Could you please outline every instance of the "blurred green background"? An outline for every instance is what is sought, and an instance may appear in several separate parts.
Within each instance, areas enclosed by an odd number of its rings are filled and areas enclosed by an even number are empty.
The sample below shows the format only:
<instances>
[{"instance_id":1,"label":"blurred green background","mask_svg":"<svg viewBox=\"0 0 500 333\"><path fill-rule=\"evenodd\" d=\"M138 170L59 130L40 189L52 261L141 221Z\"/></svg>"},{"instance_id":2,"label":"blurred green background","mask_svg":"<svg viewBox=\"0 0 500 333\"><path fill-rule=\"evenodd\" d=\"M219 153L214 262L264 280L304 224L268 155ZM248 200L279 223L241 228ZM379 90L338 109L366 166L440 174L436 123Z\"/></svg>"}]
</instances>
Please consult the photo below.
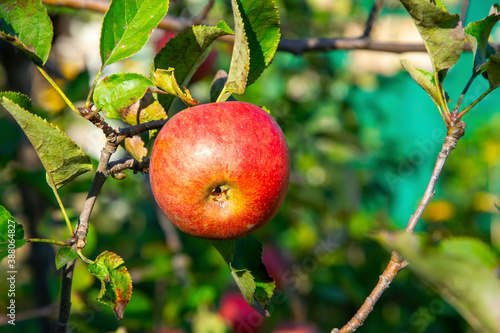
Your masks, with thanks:
<instances>
[{"instance_id":1,"label":"blurred green background","mask_svg":"<svg viewBox=\"0 0 500 333\"><path fill-rule=\"evenodd\" d=\"M444 123L430 98L399 66L399 60L406 57L417 67L429 69L430 62L426 54L395 54L365 51L329 51L294 55L279 51L268 70L237 99L266 107L284 130L292 155L291 185L286 200L275 219L255 234L264 245L264 260L279 286L270 306L271 317L264 319L236 304L228 307L244 314L235 328L230 326L225 305L237 289L225 263L209 242L179 233L159 213L151 193L147 176L128 171L125 180L108 179L99 196L92 216L85 255L92 259L106 249L123 257L134 282L134 292L122 321L117 321L109 308L96 302L100 284L79 261L73 282L71 332L255 332L270 332L287 322L310 322L323 332L346 324L375 285L390 256L370 235L379 230L403 230L424 192L445 134ZM417 229L439 239L452 235L468 235L481 239L500 253L500 226L497 208L500 192L500 116L498 109L500 94L496 90L463 119L467 124L466 134L451 155L439 181L434 197ZM2 111L0 117L0 201L24 227L28 236L66 240L69 235L35 152L16 123ZM471 330L452 307L408 270L402 270L359 332L467 332ZM101 14L60 8L49 8L57 36L47 69L74 102L84 100L99 65L98 45ZM54 267L55 246L30 243L17 251L17 318L15 328L0 321L1 332L48 332L56 319L61 275ZM22 53L0 40L0 90L20 91L32 97L38 114L65 130L96 162L105 139L100 132L68 110ZM359 36L374 1L365 0L281 0L277 2L282 24L282 38ZM420 43L418 32L398 0L387 1L373 29L373 40ZM94 174L87 174L59 190L72 220L76 221ZM464 53L445 79L445 88L452 100L456 101L472 72L472 54ZM222 42L216 44L217 57L209 75L189 87L194 98L208 103L211 78L217 68L228 70L231 46ZM147 73L162 32L155 31L148 46L135 56L110 67L106 75L120 70ZM171 3L169 15L186 16L197 14L206 1L180 0ZM231 22L230 1L217 1L207 20L212 25L221 19ZM485 17L494 1L471 1L465 23ZM487 89L487 80L478 78L464 100L466 106ZM0 279L0 310L7 307L7 280ZM459 12L462 2L443 1L451 13ZM492 40L500 40L499 32L493 31ZM2 272L6 271L5 261L0 266ZM115 158L125 155L122 149Z\"/></svg>"}]
</instances>

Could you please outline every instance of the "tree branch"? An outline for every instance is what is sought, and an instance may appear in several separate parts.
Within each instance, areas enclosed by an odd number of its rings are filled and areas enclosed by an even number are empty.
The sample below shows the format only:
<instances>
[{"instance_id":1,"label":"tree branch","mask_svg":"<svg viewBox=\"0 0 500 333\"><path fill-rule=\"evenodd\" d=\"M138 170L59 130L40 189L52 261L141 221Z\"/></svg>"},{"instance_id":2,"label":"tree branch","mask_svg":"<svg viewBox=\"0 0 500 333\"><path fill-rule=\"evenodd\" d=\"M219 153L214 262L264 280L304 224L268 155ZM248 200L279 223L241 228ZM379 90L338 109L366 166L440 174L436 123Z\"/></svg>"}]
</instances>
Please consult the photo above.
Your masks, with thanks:
<instances>
[{"instance_id":1,"label":"tree branch","mask_svg":"<svg viewBox=\"0 0 500 333\"><path fill-rule=\"evenodd\" d=\"M375 0L374 4L370 12L370 14L367 20L365 25L365 29L363 35L364 38L368 38L371 32L376 19L382 8L384 3L384 0Z\"/></svg>"},{"instance_id":2,"label":"tree branch","mask_svg":"<svg viewBox=\"0 0 500 333\"><path fill-rule=\"evenodd\" d=\"M469 6L469 0L463 0L461 9L461 13L460 17L462 22L464 22L463 23L465 27L466 18Z\"/></svg>"},{"instance_id":3,"label":"tree branch","mask_svg":"<svg viewBox=\"0 0 500 333\"><path fill-rule=\"evenodd\" d=\"M385 290L387 290L390 284L394 279L399 271L403 269L407 266L407 262L396 252L392 252L391 259L386 268L380 277L379 281L358 311L350 321L340 329L334 328L331 333L352 333L362 325L373 309L374 306ZM465 123L459 122L450 126L439 154L428 185L419 205L407 224L406 233L412 233L426 208L434 194L436 184L445 163L452 150L455 149L458 141L465 134Z\"/></svg>"},{"instance_id":4,"label":"tree branch","mask_svg":"<svg viewBox=\"0 0 500 333\"><path fill-rule=\"evenodd\" d=\"M104 13L108 10L109 6L109 1L97 0L41 0L45 5L49 5L67 7L77 9L84 9ZM193 23L192 20L187 20L179 17L167 16L166 15L159 24L158 27L162 29L176 31L180 31L194 24Z\"/></svg>"},{"instance_id":5,"label":"tree branch","mask_svg":"<svg viewBox=\"0 0 500 333\"><path fill-rule=\"evenodd\" d=\"M149 160L141 162L131 157L127 157L122 159L112 162L108 165L110 166L109 173L111 175L123 171L127 169L130 169L134 171L134 173L141 172L148 172L149 168Z\"/></svg>"},{"instance_id":6,"label":"tree branch","mask_svg":"<svg viewBox=\"0 0 500 333\"><path fill-rule=\"evenodd\" d=\"M202 23L206 18L208 14L212 8L215 2L215 0L208 0L207 4L204 7L200 13L196 16L192 18L193 24L198 25Z\"/></svg>"},{"instance_id":7,"label":"tree branch","mask_svg":"<svg viewBox=\"0 0 500 333\"><path fill-rule=\"evenodd\" d=\"M424 44L418 43L379 42L370 40L363 35L358 38L322 38L292 39L282 39L278 46L278 51L287 52L297 55L300 55L306 52L323 52L335 50L366 50L395 53L416 52L426 52ZM48 5L63 6L78 9L86 9L104 13L106 12L110 2L99 0L41 0L44 4ZM190 20L167 15L159 24L158 28L174 31L180 31L192 25L199 19L198 16ZM377 5L382 0L376 0L370 16L374 21L383 4ZM371 18L368 18L364 34L371 32L374 22L370 23ZM228 43L234 43L234 36L225 36L218 39ZM495 50L500 51L500 44L490 44ZM470 45L466 44L465 51L471 51Z\"/></svg>"},{"instance_id":8,"label":"tree branch","mask_svg":"<svg viewBox=\"0 0 500 333\"><path fill-rule=\"evenodd\" d=\"M165 119L161 120L156 120L124 128L119 128L116 130L116 134L120 136L128 137L132 137L141 133L154 129L158 129L162 128L164 124L168 121L168 119Z\"/></svg>"}]
</instances>

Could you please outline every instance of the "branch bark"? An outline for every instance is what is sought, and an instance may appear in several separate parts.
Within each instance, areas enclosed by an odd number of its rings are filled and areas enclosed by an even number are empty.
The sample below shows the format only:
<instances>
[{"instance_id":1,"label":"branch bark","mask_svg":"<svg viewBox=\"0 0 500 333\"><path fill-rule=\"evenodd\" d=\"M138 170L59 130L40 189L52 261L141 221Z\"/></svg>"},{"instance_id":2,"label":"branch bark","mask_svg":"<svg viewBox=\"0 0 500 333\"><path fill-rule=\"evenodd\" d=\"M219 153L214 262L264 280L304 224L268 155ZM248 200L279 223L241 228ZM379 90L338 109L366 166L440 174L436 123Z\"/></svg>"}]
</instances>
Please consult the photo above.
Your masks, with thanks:
<instances>
[{"instance_id":1,"label":"branch bark","mask_svg":"<svg viewBox=\"0 0 500 333\"><path fill-rule=\"evenodd\" d=\"M364 322L373 309L374 306L383 293L387 290L399 271L403 269L407 266L407 262L396 252L392 252L391 259L389 263L379 279L377 284L360 308L349 322L340 329L335 328L330 332L335 333L351 333L356 331ZM412 233L426 208L433 197L436 184L445 163L452 150L456 148L458 140L464 135L466 126L464 122L459 122L450 126L437 159L429 182L420 203L415 212L411 217L408 223L405 232Z\"/></svg>"},{"instance_id":2,"label":"branch bark","mask_svg":"<svg viewBox=\"0 0 500 333\"><path fill-rule=\"evenodd\" d=\"M105 146L101 151L101 155L95 176L81 212L75 234L76 236L76 242L72 247L75 251L83 249L86 244L86 238L88 231L90 217L97 197L105 182L112 172L118 172L130 168L137 168L137 170L147 167L148 162L140 162L130 158L110 163L111 156L116 152L117 148L124 139L131 136L136 135L148 130L161 128L165 124L167 120L153 121L126 128L113 129L98 112L89 110L84 108L79 108L80 114L86 119L90 121L97 127L102 129L107 139ZM76 260L73 260L63 267L59 316L57 326L57 333L66 333L68 330L68 325L71 306L71 294L73 273Z\"/></svg>"},{"instance_id":3,"label":"branch bark","mask_svg":"<svg viewBox=\"0 0 500 333\"><path fill-rule=\"evenodd\" d=\"M372 29L373 25L372 19L368 18L364 34L358 38L319 38L293 39L282 39L278 46L278 51L287 52L297 55L301 55L307 52L325 52L335 50L365 50L394 53L417 52L427 52L423 43L378 42L367 38ZM110 2L99 0L41 0L45 5L63 6L78 9L86 9L104 13L106 12ZM190 20L177 17L167 16L160 23L158 27L162 29L174 31L180 31L190 26L199 21L199 15ZM369 17L373 16L373 22L379 12L383 1L377 0ZM218 39L221 41L229 43L234 43L234 36L225 36ZM493 44L492 42L491 46L498 51L500 50L500 44ZM470 46L466 44L465 51L471 52Z\"/></svg>"}]
</instances>

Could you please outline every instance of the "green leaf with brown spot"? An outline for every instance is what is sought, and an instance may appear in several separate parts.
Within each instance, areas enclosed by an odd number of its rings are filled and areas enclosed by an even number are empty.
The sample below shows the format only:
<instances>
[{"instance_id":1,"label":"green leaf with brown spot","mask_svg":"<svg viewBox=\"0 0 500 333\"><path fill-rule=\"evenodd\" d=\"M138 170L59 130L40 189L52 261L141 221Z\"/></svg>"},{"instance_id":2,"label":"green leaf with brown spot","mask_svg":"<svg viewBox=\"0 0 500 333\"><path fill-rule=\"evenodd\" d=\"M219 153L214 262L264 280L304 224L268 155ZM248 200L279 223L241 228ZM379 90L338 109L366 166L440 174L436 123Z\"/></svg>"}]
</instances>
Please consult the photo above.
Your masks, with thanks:
<instances>
[{"instance_id":1,"label":"green leaf with brown spot","mask_svg":"<svg viewBox=\"0 0 500 333\"><path fill-rule=\"evenodd\" d=\"M93 263L89 264L88 271L95 276L101 281L101 289L97 300L111 307L113 310L117 319L122 319L124 311L132 295L132 281L122 258L114 253L105 251L99 255Z\"/></svg>"},{"instance_id":2,"label":"green leaf with brown spot","mask_svg":"<svg viewBox=\"0 0 500 333\"><path fill-rule=\"evenodd\" d=\"M130 125L134 125L154 120L166 119L166 114L161 106L157 102L152 99L143 98L150 88L154 88L154 83L143 75L132 73L117 73L109 76L103 79L96 87L93 98L96 105L108 118L121 119Z\"/></svg>"},{"instance_id":3,"label":"green leaf with brown spot","mask_svg":"<svg viewBox=\"0 0 500 333\"><path fill-rule=\"evenodd\" d=\"M53 188L57 189L63 186L75 178L84 173L92 170L92 165L89 156L84 153L79 146L74 143L66 134L40 117L29 112L25 108L29 109L31 106L31 102L28 97L17 93L7 92L5 93L0 93L0 105L9 112L21 127L35 149L47 173L47 180L49 185Z\"/></svg>"},{"instance_id":4,"label":"green leaf with brown spot","mask_svg":"<svg viewBox=\"0 0 500 333\"><path fill-rule=\"evenodd\" d=\"M40 0L5 0L0 2L0 37L25 52L32 60L36 65L43 65L47 60L50 52L53 35L53 30L52 23L48 15L45 7Z\"/></svg>"},{"instance_id":5,"label":"green leaf with brown spot","mask_svg":"<svg viewBox=\"0 0 500 333\"><path fill-rule=\"evenodd\" d=\"M483 65L485 64L490 56L495 53L494 49L488 44L488 41L493 28L500 19L500 15L499 11L500 7L498 4L494 4L491 8L490 13L486 18L475 22L470 22L465 29L465 34L474 54L474 63L473 72L483 71L484 69Z\"/></svg>"},{"instance_id":6,"label":"green leaf with brown spot","mask_svg":"<svg viewBox=\"0 0 500 333\"><path fill-rule=\"evenodd\" d=\"M74 250L70 247L61 247L57 252L55 260L56 268L59 269L65 265L73 260L78 258L78 255L75 250Z\"/></svg>"},{"instance_id":7,"label":"green leaf with brown spot","mask_svg":"<svg viewBox=\"0 0 500 333\"><path fill-rule=\"evenodd\" d=\"M435 73L440 73L444 77L445 73L443 71L453 66L458 60L464 48L465 39L464 30L462 23L458 14L452 15L445 8L441 1L436 1L437 5L433 4L428 0L400 0L411 16L423 40L428 53L431 59Z\"/></svg>"}]
</instances>

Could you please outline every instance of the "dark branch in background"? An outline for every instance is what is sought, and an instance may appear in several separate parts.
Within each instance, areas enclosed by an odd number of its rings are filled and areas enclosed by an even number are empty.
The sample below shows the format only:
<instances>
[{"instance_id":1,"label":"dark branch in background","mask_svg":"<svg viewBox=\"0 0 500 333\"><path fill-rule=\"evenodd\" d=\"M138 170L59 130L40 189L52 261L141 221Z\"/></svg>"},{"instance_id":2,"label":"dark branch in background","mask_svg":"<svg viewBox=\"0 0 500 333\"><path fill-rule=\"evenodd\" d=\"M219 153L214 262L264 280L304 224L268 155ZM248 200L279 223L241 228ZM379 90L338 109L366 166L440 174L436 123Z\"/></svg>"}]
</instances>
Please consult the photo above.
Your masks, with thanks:
<instances>
[{"instance_id":1,"label":"dark branch in background","mask_svg":"<svg viewBox=\"0 0 500 333\"><path fill-rule=\"evenodd\" d=\"M466 18L468 10L469 4L469 0L463 0L461 9L461 13L460 18L461 16L461 20L463 23L465 27Z\"/></svg>"},{"instance_id":2,"label":"dark branch in background","mask_svg":"<svg viewBox=\"0 0 500 333\"><path fill-rule=\"evenodd\" d=\"M374 4L370 12L369 16L365 25L365 29L363 34L362 36L363 38L367 38L369 37L376 19L382 8L384 3L384 0L375 0Z\"/></svg>"},{"instance_id":3,"label":"dark branch in background","mask_svg":"<svg viewBox=\"0 0 500 333\"><path fill-rule=\"evenodd\" d=\"M80 108L79 110L82 116L91 122L97 127L103 130L107 140L104 147L101 151L101 155L95 176L80 215L76 231L76 242L72 248L77 251L81 251L86 245L86 238L88 231L90 217L97 197L107 179L111 174L122 171L126 169L133 169L135 172L147 169L149 162L140 162L132 158L128 158L109 163L111 156L115 153L117 148L126 137L130 137L152 129L159 129L165 124L167 120L153 121L126 128L113 129L95 109L91 110ZM57 327L58 333L66 333L68 330L68 324L71 306L71 289L75 260L63 266L63 276L61 288L61 296L59 316Z\"/></svg>"},{"instance_id":4,"label":"dark branch in background","mask_svg":"<svg viewBox=\"0 0 500 333\"><path fill-rule=\"evenodd\" d=\"M205 19L212 8L215 2L215 0L209 0L200 13L192 19L193 23L193 24L197 25L202 24Z\"/></svg>"},{"instance_id":5,"label":"dark branch in background","mask_svg":"<svg viewBox=\"0 0 500 333\"><path fill-rule=\"evenodd\" d=\"M412 233L431 199L433 198L436 184L445 163L452 150L456 148L458 140L464 135L466 126L462 121L449 127L448 131L434 167L429 183L418 207L415 212L411 217L406 228L406 233ZM332 330L332 333L352 333L362 325L372 310L377 301L390 284L394 279L399 271L408 265L401 256L394 251L391 256L391 260L381 276L376 286L367 298L364 303L351 320L343 327L340 330L336 328Z\"/></svg>"},{"instance_id":6,"label":"dark branch in background","mask_svg":"<svg viewBox=\"0 0 500 333\"><path fill-rule=\"evenodd\" d=\"M373 25L368 18L364 34L358 38L325 38L289 39L282 39L278 46L278 51L287 52L297 55L300 55L306 52L323 52L335 50L366 50L395 53L416 52L426 52L424 44L410 43L386 42L381 42L373 41L368 38L363 38L368 30L370 32ZM105 13L109 5L109 2L98 0L41 0L45 5L63 6L78 9L85 9ZM190 26L198 20L203 11L199 15L190 20L177 17L167 16L161 21L158 27L165 30L180 31ZM234 36L225 36L218 39L221 41L229 43L234 43ZM491 44L497 51L500 50L500 44ZM382 1L376 0L374 7L377 11L380 10L377 4ZM470 45L466 45L465 51L471 51ZM374 18L376 17L377 12L372 11ZM211 8L208 5L204 8Z\"/></svg>"},{"instance_id":7,"label":"dark branch in background","mask_svg":"<svg viewBox=\"0 0 500 333\"><path fill-rule=\"evenodd\" d=\"M77 9L83 9L90 10L102 13L106 12L109 6L110 2L101 0L41 0L45 5L49 5L67 7ZM159 23L158 27L162 29L176 31L180 31L194 24L196 17L191 20L188 20L178 17L167 16Z\"/></svg>"}]
</instances>

